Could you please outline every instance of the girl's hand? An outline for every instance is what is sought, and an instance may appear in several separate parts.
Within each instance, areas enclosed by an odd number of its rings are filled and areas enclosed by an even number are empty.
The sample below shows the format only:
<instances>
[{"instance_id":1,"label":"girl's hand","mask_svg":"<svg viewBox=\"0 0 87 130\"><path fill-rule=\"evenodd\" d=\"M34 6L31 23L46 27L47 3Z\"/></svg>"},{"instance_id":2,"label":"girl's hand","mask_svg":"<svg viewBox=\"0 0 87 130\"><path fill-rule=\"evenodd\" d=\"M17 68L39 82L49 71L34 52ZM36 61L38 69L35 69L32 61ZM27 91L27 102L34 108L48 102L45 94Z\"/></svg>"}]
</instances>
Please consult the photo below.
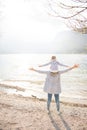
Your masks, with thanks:
<instances>
[{"instance_id":1,"label":"girl's hand","mask_svg":"<svg viewBox=\"0 0 87 130\"><path fill-rule=\"evenodd\" d=\"M42 67L40 64L38 67Z\"/></svg>"},{"instance_id":2,"label":"girl's hand","mask_svg":"<svg viewBox=\"0 0 87 130\"><path fill-rule=\"evenodd\" d=\"M79 64L76 64L72 67L74 68L78 68L79 66Z\"/></svg>"}]
</instances>

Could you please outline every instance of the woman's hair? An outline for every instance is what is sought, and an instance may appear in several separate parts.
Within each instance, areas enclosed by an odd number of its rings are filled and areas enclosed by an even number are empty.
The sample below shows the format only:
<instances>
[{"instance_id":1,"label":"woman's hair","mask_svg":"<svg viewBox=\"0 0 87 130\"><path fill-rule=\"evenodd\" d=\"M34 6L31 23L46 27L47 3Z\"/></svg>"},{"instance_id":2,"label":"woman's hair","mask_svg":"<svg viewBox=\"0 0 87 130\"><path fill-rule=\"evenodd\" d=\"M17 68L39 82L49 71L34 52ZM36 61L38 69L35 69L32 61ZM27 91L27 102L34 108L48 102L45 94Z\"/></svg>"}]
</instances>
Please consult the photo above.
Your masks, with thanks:
<instances>
[{"instance_id":1,"label":"woman's hair","mask_svg":"<svg viewBox=\"0 0 87 130\"><path fill-rule=\"evenodd\" d=\"M57 72L50 72L50 75L54 77L59 73Z\"/></svg>"}]
</instances>

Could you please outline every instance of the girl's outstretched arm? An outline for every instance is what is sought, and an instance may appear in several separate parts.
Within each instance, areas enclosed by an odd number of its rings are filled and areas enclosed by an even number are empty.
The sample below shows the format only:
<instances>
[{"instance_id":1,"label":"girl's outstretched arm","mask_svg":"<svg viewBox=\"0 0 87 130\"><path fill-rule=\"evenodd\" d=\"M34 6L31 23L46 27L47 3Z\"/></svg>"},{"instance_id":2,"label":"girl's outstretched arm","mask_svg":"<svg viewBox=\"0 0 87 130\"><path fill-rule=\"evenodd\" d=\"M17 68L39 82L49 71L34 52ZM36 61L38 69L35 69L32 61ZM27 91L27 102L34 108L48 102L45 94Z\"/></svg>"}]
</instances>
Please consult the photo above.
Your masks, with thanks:
<instances>
[{"instance_id":1,"label":"girl's outstretched arm","mask_svg":"<svg viewBox=\"0 0 87 130\"><path fill-rule=\"evenodd\" d=\"M41 65L38 66L41 67L47 66L51 64L51 62L48 62L48 63Z\"/></svg>"},{"instance_id":2,"label":"girl's outstretched arm","mask_svg":"<svg viewBox=\"0 0 87 130\"><path fill-rule=\"evenodd\" d=\"M70 66L62 64L63 63L57 62L58 65L65 67L70 67Z\"/></svg>"}]
</instances>

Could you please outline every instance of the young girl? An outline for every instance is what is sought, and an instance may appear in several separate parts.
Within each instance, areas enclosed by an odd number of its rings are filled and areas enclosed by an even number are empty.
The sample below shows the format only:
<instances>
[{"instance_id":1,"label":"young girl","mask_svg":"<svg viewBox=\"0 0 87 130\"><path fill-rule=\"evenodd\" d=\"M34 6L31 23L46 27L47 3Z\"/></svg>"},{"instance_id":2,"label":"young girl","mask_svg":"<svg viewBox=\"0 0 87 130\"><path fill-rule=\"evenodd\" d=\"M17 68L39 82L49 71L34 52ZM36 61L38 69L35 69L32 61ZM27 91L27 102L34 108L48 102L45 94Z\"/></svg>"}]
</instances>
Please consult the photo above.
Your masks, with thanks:
<instances>
[{"instance_id":1,"label":"young girl","mask_svg":"<svg viewBox=\"0 0 87 130\"><path fill-rule=\"evenodd\" d=\"M50 69L54 71L58 70L58 66L61 65L59 66L69 67L69 66L62 64L56 60L56 56L52 56L51 58L51 62L41 65L38 66L41 67L51 65L50 68Z\"/></svg>"},{"instance_id":2,"label":"young girl","mask_svg":"<svg viewBox=\"0 0 87 130\"><path fill-rule=\"evenodd\" d=\"M62 74L71 70L78 67L78 65L74 64L76 65L74 65L71 67L65 70L60 71L56 70L55 72L52 70L48 71L44 71L33 69L35 68L30 68L30 70L35 71L39 73L46 74L46 80L44 86L44 91L48 94L47 107L48 113L50 109L51 98L52 100L52 95L53 93L55 97L56 107L59 114L60 110L59 112L60 108L59 97L59 95L61 92L61 87L60 78L61 74Z\"/></svg>"}]
</instances>

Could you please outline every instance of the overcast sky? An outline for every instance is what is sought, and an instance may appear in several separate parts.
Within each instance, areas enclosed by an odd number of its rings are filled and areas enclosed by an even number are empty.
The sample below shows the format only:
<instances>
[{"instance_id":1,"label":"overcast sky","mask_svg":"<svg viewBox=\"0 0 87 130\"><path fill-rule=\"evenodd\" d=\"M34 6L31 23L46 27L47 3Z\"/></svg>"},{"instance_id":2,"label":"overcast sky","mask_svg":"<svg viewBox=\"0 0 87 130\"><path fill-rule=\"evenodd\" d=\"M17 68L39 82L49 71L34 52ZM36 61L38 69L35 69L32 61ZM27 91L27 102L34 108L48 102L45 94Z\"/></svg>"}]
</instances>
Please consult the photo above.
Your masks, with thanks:
<instances>
[{"instance_id":1,"label":"overcast sky","mask_svg":"<svg viewBox=\"0 0 87 130\"><path fill-rule=\"evenodd\" d=\"M56 41L55 43L55 38L59 35L59 41L62 39L62 50L63 48L63 43L65 42L65 38L63 42L62 35L62 33L60 36L60 32L65 32L69 30L63 22L59 19L49 16L47 12L48 11L48 7L47 0L5 0L1 0L0 8L1 12L0 21L0 50L1 54L3 52L33 52L53 52L57 51L57 45L59 49L61 45L61 42L59 45ZM57 39L58 41L58 38Z\"/></svg>"}]
</instances>

